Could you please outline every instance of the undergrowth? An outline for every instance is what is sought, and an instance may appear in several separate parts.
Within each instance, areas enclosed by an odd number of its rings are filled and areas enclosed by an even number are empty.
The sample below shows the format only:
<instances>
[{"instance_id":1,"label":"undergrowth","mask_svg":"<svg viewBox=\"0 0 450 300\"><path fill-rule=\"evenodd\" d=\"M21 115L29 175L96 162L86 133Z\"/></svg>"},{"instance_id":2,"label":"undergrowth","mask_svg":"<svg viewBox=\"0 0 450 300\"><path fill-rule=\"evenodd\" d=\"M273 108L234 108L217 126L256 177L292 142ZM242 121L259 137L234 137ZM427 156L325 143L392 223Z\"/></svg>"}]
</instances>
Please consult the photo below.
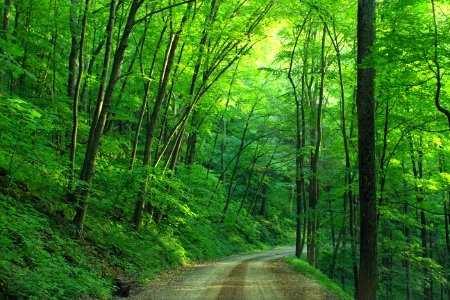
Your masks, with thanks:
<instances>
[{"instance_id":1,"label":"undergrowth","mask_svg":"<svg viewBox=\"0 0 450 300\"><path fill-rule=\"evenodd\" d=\"M43 110L28 100L0 98L0 107L4 112L5 118L0 118L0 298L41 299L64 299L111 298L121 284L136 285L148 281L159 271L202 259L209 259L263 248L271 244L286 244L292 240L293 224L291 217L249 216L245 209L238 215L238 203L233 201L223 222L222 215L225 198L225 189L218 181L218 176L204 167L196 165L186 166L180 163L174 175L157 169L152 170L135 167L134 171L128 170L130 134L109 134L103 139L90 196L88 213L83 234L79 236L71 222L75 213L76 204L67 196L68 152L66 147L58 147L57 140L64 137L61 130L68 124L60 124L65 112L53 107ZM134 207L141 185L144 172L151 172L151 177L142 229L138 232L130 225ZM84 143L80 143L76 165L81 166ZM87 128L80 122L80 140L87 139ZM275 198L272 207L277 210Z\"/></svg>"},{"instance_id":2,"label":"undergrowth","mask_svg":"<svg viewBox=\"0 0 450 300\"><path fill-rule=\"evenodd\" d=\"M306 262L293 256L287 256L286 260L295 270L301 273L306 277L316 282L334 294L346 300L351 300L354 298L349 295L337 284L319 270L311 266Z\"/></svg>"},{"instance_id":3,"label":"undergrowth","mask_svg":"<svg viewBox=\"0 0 450 300\"><path fill-rule=\"evenodd\" d=\"M168 191L158 191L160 199L167 199L164 203L157 204L163 215L161 222L157 225L151 215L147 212L144 228L137 233L129 223L132 214L133 202L125 194L118 198L112 193L108 194L99 189L92 199L85 230L82 238L78 238L70 222L74 212L72 204L63 203L61 199L48 198L63 190L53 187L46 192L34 190L33 180L26 182L21 180L21 175L2 177L0 195L0 293L5 298L13 297L35 299L58 299L95 298L108 299L117 289L117 281L135 285L145 283L161 270L178 266L202 259L209 259L263 248L266 244L289 243L290 222L271 222L245 215L229 214L223 223L217 222L222 208L223 195L211 199L211 186L186 187L181 183L192 170L180 170L180 177L170 181L170 195L164 195ZM105 212L115 209L119 215L111 217Z\"/></svg>"}]
</instances>

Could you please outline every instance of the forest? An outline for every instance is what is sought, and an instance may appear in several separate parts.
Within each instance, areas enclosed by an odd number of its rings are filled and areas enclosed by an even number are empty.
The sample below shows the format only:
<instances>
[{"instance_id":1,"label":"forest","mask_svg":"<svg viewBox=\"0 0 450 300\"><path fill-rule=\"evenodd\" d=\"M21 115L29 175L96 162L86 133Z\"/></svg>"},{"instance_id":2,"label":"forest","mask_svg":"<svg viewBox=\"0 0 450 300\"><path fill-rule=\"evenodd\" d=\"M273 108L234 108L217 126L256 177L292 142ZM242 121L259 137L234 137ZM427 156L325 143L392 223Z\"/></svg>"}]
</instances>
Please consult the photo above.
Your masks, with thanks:
<instances>
[{"instance_id":1,"label":"forest","mask_svg":"<svg viewBox=\"0 0 450 300\"><path fill-rule=\"evenodd\" d=\"M450 83L450 2L446 0L158 0L3 0L0 5L0 299L110 299L124 281L139 285L148 282L160 271L197 261L284 245L296 245L295 255L322 272L355 299L450 299Z\"/></svg>"}]
</instances>

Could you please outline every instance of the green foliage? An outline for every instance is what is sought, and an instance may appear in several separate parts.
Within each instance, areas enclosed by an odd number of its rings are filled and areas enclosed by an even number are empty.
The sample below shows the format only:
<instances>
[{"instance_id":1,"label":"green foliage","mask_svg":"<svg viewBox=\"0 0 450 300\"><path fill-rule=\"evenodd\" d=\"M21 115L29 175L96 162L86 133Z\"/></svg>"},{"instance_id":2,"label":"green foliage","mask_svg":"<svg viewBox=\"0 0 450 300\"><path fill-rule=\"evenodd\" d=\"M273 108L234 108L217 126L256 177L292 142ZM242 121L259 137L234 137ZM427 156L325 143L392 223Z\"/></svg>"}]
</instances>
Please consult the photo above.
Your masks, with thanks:
<instances>
[{"instance_id":1,"label":"green foliage","mask_svg":"<svg viewBox=\"0 0 450 300\"><path fill-rule=\"evenodd\" d=\"M100 298L108 298L113 288L111 280L102 277L101 267L94 257L87 255L90 249L65 236L62 226L51 226L48 216L36 210L32 203L20 203L9 196L0 194L0 250L3 254L0 263L0 277L1 287L5 295L14 295L20 298L41 299L45 298L62 299L85 298L89 296L94 296Z\"/></svg>"},{"instance_id":2,"label":"green foliage","mask_svg":"<svg viewBox=\"0 0 450 300\"><path fill-rule=\"evenodd\" d=\"M205 182L206 169L200 166L180 167L177 176L173 178L154 176L151 196L156 207L165 213L160 225L150 215L146 215L146 226L137 233L125 218L132 214L132 206L125 204L133 201L140 183L137 176L125 169L112 167L100 168L101 177L94 183L95 189L91 201L94 214L88 218L83 239L79 241L69 225L70 215L65 214L66 209L63 205L46 206L50 201L51 194L34 192L41 184L32 180L25 186L19 178L30 176L29 172L35 171L35 165L26 165L14 176L4 176L0 178L5 189L0 190L0 226L1 230L0 251L7 254L0 260L0 278L2 293L6 295L39 299L46 298L68 299L79 298L109 298L116 288L113 283L116 278L126 278L134 284L144 283L161 270L175 267L201 259L209 259L241 252L252 251L266 247L262 242L272 244L290 242L291 223L282 221L269 222L263 219L255 219L244 214L228 219L223 223L219 223L225 195L215 192L217 179L213 177ZM58 181L50 181L50 191L58 191Z\"/></svg>"},{"instance_id":3,"label":"green foliage","mask_svg":"<svg viewBox=\"0 0 450 300\"><path fill-rule=\"evenodd\" d=\"M321 34L324 22L339 44L344 90L342 94L336 52L329 35L325 36L326 62L322 140L319 163L318 248L317 266L328 273L333 257L332 239L341 241L337 254L335 275L348 291L353 290L351 238L349 234L350 201L343 196L353 193L355 236L358 236L358 195L356 111L354 100L356 69L356 1L277 1L258 27L253 21L270 1L195 1L181 34L164 104L156 125L152 157L157 155L167 141L169 146L158 167L142 167L147 120L152 111L164 69L169 41L178 29L188 5L179 5L136 24L128 44L120 77L114 93L92 183L77 179L84 159L101 79L105 44L94 57L93 52L104 40L103 34L108 18L108 0L91 1L87 20L84 66L93 63L90 75L85 67L79 102L78 141L75 162L75 186L90 188L89 209L82 239L78 239L71 224L77 204L67 194L72 122L72 100L67 95L68 60L72 41L70 13L76 13L75 36L80 35L82 0L74 7L67 0L37 1L12 1L9 29L0 31L0 251L0 292L8 296L39 298L108 298L115 288L113 282L119 277L142 283L159 271L195 261L282 244L292 244L294 239L296 156L302 157L307 201L312 173L309 168L311 152L315 150L316 103L319 92ZM434 36L431 4L423 1L391 0L378 2L377 39L372 60L377 70L377 103L376 109L380 263L380 299L404 298L406 265L410 268L413 299L422 296L424 287L431 282L448 284L450 260L446 251L444 208L449 206L450 152L447 123L433 104L436 90L436 64L434 56L434 37L438 39L437 47L442 79L441 101L447 109L450 89L446 81L449 67L449 3L435 0L438 31ZM179 158L175 166L163 167L175 142L167 140L169 133L182 117L196 93L202 94L187 122L175 130L183 135ZM304 109L304 146L296 149L296 110L293 91L286 77L291 56L294 81ZM147 106L138 142L134 171L129 170L130 157L144 95L143 83L151 82ZM130 224L135 204L148 176L142 229L137 233ZM116 49L127 17L128 1L122 1L117 10L112 46ZM169 6L172 1L156 1L143 5L136 15L141 19L147 12ZM423 256L420 217L421 210L425 212L429 252ZM196 137L194 164L185 165L189 134ZM345 116L350 168L346 168L341 113ZM253 105L254 110L243 142L243 128ZM247 44L252 46L249 55L237 54ZM155 49L160 33L167 24L159 49ZM296 36L305 20L305 25L292 54ZM263 199L268 200L265 215L260 215ZM197 72L198 80L191 96L193 75ZM302 265L303 269L323 279L316 271ZM245 146L233 171L241 143ZM154 57L156 61L153 75L148 74ZM230 201L227 215L222 214L228 197ZM345 183L346 175L350 175L352 184ZM218 11L214 13L211 4L216 2ZM0 13L3 17L5 5L2 1Z\"/></svg>"},{"instance_id":4,"label":"green foliage","mask_svg":"<svg viewBox=\"0 0 450 300\"><path fill-rule=\"evenodd\" d=\"M334 294L344 299L351 300L353 298L345 292L335 282L331 280L324 274L319 270L309 265L308 263L293 256L287 256L286 260L295 270L301 273L308 278L318 283L330 291Z\"/></svg>"}]
</instances>

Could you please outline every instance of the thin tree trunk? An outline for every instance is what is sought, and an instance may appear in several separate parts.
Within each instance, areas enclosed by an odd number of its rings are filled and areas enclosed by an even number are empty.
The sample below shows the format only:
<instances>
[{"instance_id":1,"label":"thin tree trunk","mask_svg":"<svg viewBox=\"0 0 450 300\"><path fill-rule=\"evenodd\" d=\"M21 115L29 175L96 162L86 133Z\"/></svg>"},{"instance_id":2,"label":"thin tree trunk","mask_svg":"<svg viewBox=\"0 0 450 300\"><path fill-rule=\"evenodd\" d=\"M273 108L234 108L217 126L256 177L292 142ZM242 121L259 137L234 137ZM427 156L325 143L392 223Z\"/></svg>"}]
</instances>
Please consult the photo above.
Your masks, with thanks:
<instances>
[{"instance_id":1,"label":"thin tree trunk","mask_svg":"<svg viewBox=\"0 0 450 300\"><path fill-rule=\"evenodd\" d=\"M448 198L446 203L444 198L444 211L445 219L444 217L445 227L445 238L446 242L447 258L447 270L450 270L450 229L449 231L450 225L450 190L448 191L447 192L447 196ZM448 299L450 300L450 272L448 272L447 275L447 284L446 288Z\"/></svg>"},{"instance_id":2,"label":"thin tree trunk","mask_svg":"<svg viewBox=\"0 0 450 300\"><path fill-rule=\"evenodd\" d=\"M5 0L4 3L3 17L2 24L2 33L3 39L7 40L7 33L9 29L10 25L10 17L12 2L12 0Z\"/></svg>"},{"instance_id":3,"label":"thin tree trunk","mask_svg":"<svg viewBox=\"0 0 450 300\"><path fill-rule=\"evenodd\" d=\"M182 20L178 31L171 36L166 52L166 57L161 74L160 84L154 106L147 125L147 134L144 155L143 162L143 166L146 167L150 166L153 140L160 111L165 98L167 89L171 75L172 68L174 64L175 57L181 33L183 32L186 21L187 23L188 15L192 7L192 1L188 6ZM139 230L141 226L141 222L145 205L145 200L149 178L148 172L147 171L144 180L136 202L133 218L133 224L136 230Z\"/></svg>"},{"instance_id":4,"label":"thin tree trunk","mask_svg":"<svg viewBox=\"0 0 450 300\"><path fill-rule=\"evenodd\" d=\"M91 102L89 99L89 103L86 103L86 98L88 87L88 80L92 75L92 74L94 67L95 62L105 43L105 39L102 39L97 46L93 51L90 59L88 65L86 72L85 80L84 80L81 94L80 99L80 105L84 106L84 110L88 113L89 119L91 116Z\"/></svg>"},{"instance_id":5,"label":"thin tree trunk","mask_svg":"<svg viewBox=\"0 0 450 300\"><path fill-rule=\"evenodd\" d=\"M441 74L441 68L439 58L438 48L439 50L438 31L436 13L434 0L430 0L431 2L433 16L434 32L434 56L433 61L435 65L436 70L432 72L434 72L436 80L436 88L434 100L435 101L435 105L439 112L443 113L446 117L448 122L448 126L450 129L450 111L443 107L440 99L440 95L442 84L441 79L443 74Z\"/></svg>"},{"instance_id":6,"label":"thin tree trunk","mask_svg":"<svg viewBox=\"0 0 450 300\"><path fill-rule=\"evenodd\" d=\"M22 41L23 53L21 65L21 68L25 70L28 68L29 42L31 26L31 21L33 9L33 2L29 2L26 11L26 15L24 27L26 33ZM25 78L26 78L24 73L21 73L15 84L11 83L12 90L19 86L18 94L24 96L24 91L26 90L25 86L26 82ZM11 82L13 82L14 77L11 77Z\"/></svg>"},{"instance_id":7,"label":"thin tree trunk","mask_svg":"<svg viewBox=\"0 0 450 300\"><path fill-rule=\"evenodd\" d=\"M161 127L156 148L153 152L156 157L159 152L160 145L165 143L167 139L167 130L169 122L168 121L170 118L169 113L169 109L172 104L173 107L172 116L177 116L176 103L176 98L174 92L174 87L176 83L178 71L181 63L184 51L185 45L184 43L180 49L176 65L172 75L171 86L169 90L166 94L167 94L167 99L164 104L165 106L165 110L163 115L163 119L161 123Z\"/></svg>"},{"instance_id":8,"label":"thin tree trunk","mask_svg":"<svg viewBox=\"0 0 450 300\"><path fill-rule=\"evenodd\" d=\"M148 104L148 97L151 85L153 78L154 71L156 64L157 58L165 32L167 28L166 24L161 31L158 41L155 48L151 66L148 75L149 80L145 84L145 88L144 95L141 107L139 114L139 118L133 142L129 168L129 170L133 170L136 157L137 150L139 138L140 133L146 108Z\"/></svg>"},{"instance_id":9,"label":"thin tree trunk","mask_svg":"<svg viewBox=\"0 0 450 300\"><path fill-rule=\"evenodd\" d=\"M345 242L346 231L347 209L347 204L351 201L352 195L352 186L350 157L346 121L345 98L345 92L342 65L340 48L339 41L336 30L335 23L333 19L332 26L333 32L331 32L323 19L326 26L328 34L333 44L336 54L336 59L338 66L340 93L340 124L343 140L345 159L345 177L344 175L345 191L343 197L343 216L342 227L341 231L342 233L343 239ZM335 266L337 260L338 252L339 247L336 247L333 256L333 262L332 266ZM335 267L332 267L330 274L332 279L334 277L334 273Z\"/></svg>"},{"instance_id":10,"label":"thin tree trunk","mask_svg":"<svg viewBox=\"0 0 450 300\"><path fill-rule=\"evenodd\" d=\"M119 45L115 54L108 85L105 91L103 103L99 102L97 109L100 113L98 117L94 116L94 121L91 126L91 131L90 136L92 136L88 144L88 148L86 149L85 158L81 174L80 179L85 182L87 186L91 184L95 170L95 165L106 120L115 87L120 75L122 65L129 37L135 25L135 17L138 10L143 3L143 0L133 0L130 9L125 27L120 40ZM89 187L82 187L79 192L79 198L77 210L73 221L80 233L82 232L85 220L88 203L89 191ZM113 25L116 5L115 0L111 1L110 19L109 23ZM112 27L111 30L108 34L112 34Z\"/></svg>"},{"instance_id":11,"label":"thin tree trunk","mask_svg":"<svg viewBox=\"0 0 450 300\"><path fill-rule=\"evenodd\" d=\"M248 210L248 214L252 213L251 214L253 215L257 205L257 198L259 194L259 192L267 175L267 171L268 172L276 153L276 149L277 150L276 148L272 155L265 167L262 175L258 183L254 198Z\"/></svg>"},{"instance_id":12,"label":"thin tree trunk","mask_svg":"<svg viewBox=\"0 0 450 300\"><path fill-rule=\"evenodd\" d=\"M343 226L340 231L336 241L336 243L333 249L332 261L330 267L330 278L333 279L335 278L335 272L336 268L339 249L342 243L344 242L345 229Z\"/></svg>"},{"instance_id":13,"label":"thin tree trunk","mask_svg":"<svg viewBox=\"0 0 450 300\"><path fill-rule=\"evenodd\" d=\"M250 170L248 174L248 177L245 192L243 198L242 198L240 206L237 212L238 216L241 211L246 201L250 190L251 184L251 180L253 176L255 166L257 162L258 158L259 150L258 152L259 146L257 143L254 155L252 161Z\"/></svg>"},{"instance_id":14,"label":"thin tree trunk","mask_svg":"<svg viewBox=\"0 0 450 300\"><path fill-rule=\"evenodd\" d=\"M240 47L237 47L241 41L238 41L233 43L225 45L223 51L220 51L221 55L212 64L204 75L202 83L198 89L190 104L187 107L182 117L174 126L168 136L166 142L154 163L154 166L157 166L168 148L170 140L174 137L178 129L186 123L193 110L202 98L210 89L221 78L224 73L252 48L253 45L249 41ZM260 13L252 26L252 30L261 20L262 16L264 16L272 6L274 2L270 1L266 6L264 10ZM222 68L222 62L233 50L233 56Z\"/></svg>"},{"instance_id":15,"label":"thin tree trunk","mask_svg":"<svg viewBox=\"0 0 450 300\"><path fill-rule=\"evenodd\" d=\"M245 140L247 132L249 126L249 122L253 114L256 104L255 102L252 107L250 112L248 115L244 128L239 148L235 162L232 174L230 179L227 196L224 209L223 210L222 223L224 219L229 207L229 205L231 201L233 190L233 185L237 172L238 166L240 159L242 153L244 149Z\"/></svg>"},{"instance_id":16,"label":"thin tree trunk","mask_svg":"<svg viewBox=\"0 0 450 300\"><path fill-rule=\"evenodd\" d=\"M144 30L142 35L136 46L135 50L131 58L131 60L126 73L125 79L124 79L120 88L118 96L115 98L117 99L113 105L113 107L118 107L123 99L124 94L128 83L129 76L132 72L137 58L142 56L142 53L144 46L147 34L148 26L148 22L144 22ZM111 132L114 122L114 112L110 117L108 114L108 118L106 122L105 129L105 133Z\"/></svg>"},{"instance_id":17,"label":"thin tree trunk","mask_svg":"<svg viewBox=\"0 0 450 300\"><path fill-rule=\"evenodd\" d=\"M357 246L356 235L357 237L356 228L357 219L356 214L356 197L352 195L349 195L349 222L350 242L352 262L353 275L353 279L355 290L355 298L357 298L359 293L358 294L359 284L359 276L357 260Z\"/></svg>"},{"instance_id":18,"label":"thin tree trunk","mask_svg":"<svg viewBox=\"0 0 450 300\"><path fill-rule=\"evenodd\" d=\"M6 41L8 40L8 33L10 25L10 16L11 12L12 0L5 0L4 5L3 15L2 26L2 32L1 34L3 39ZM4 73L2 72L5 70L1 70L3 71L0 71L0 94L3 93L3 77ZM0 53L3 53L3 50L0 46Z\"/></svg>"},{"instance_id":19,"label":"thin tree trunk","mask_svg":"<svg viewBox=\"0 0 450 300\"><path fill-rule=\"evenodd\" d=\"M336 246L337 243L336 240L335 225L333 212L332 199L330 198L328 198L328 206L330 222L330 236L332 243L333 250L334 249L338 248Z\"/></svg>"},{"instance_id":20,"label":"thin tree trunk","mask_svg":"<svg viewBox=\"0 0 450 300\"><path fill-rule=\"evenodd\" d=\"M70 98L74 98L76 79L77 60L79 48L78 36L79 34L77 31L78 22L77 19L77 14L76 12L78 4L78 0L71 0L70 22L71 40L71 49L69 57L68 72L69 70L68 83L68 91L67 93Z\"/></svg>"},{"instance_id":21,"label":"thin tree trunk","mask_svg":"<svg viewBox=\"0 0 450 300\"><path fill-rule=\"evenodd\" d=\"M326 28L324 24L322 39L321 64L321 76L319 96L319 100L317 108L316 131L317 132L314 151L311 157L311 175L310 184L309 205L308 236L307 254L308 258L308 262L311 266L315 266L317 253L317 238L316 238L318 227L317 213L318 197L318 167L320 148L322 140L322 112L324 93L325 63L325 44Z\"/></svg>"},{"instance_id":22,"label":"thin tree trunk","mask_svg":"<svg viewBox=\"0 0 450 300\"><path fill-rule=\"evenodd\" d=\"M205 47L207 43L209 34L209 30L213 25L216 19L217 12L219 7L220 1L212 0L210 12L205 23L205 27L203 30L202 37L199 44L199 55L196 64L194 68L194 72L192 77L190 89L189 93L190 97L194 96L196 92L196 88L198 79L202 65L205 52ZM194 161L195 153L197 138L197 120L195 110L191 120L194 130L194 131L189 134L186 153L186 164L191 165Z\"/></svg>"},{"instance_id":23,"label":"thin tree trunk","mask_svg":"<svg viewBox=\"0 0 450 300\"><path fill-rule=\"evenodd\" d=\"M302 147L301 132L302 128L300 123L301 105L300 100L298 96L297 90L297 86L294 81L292 74L295 53L298 43L300 37L304 27L309 17L306 17L295 39L294 46L291 52L289 68L288 74L288 78L292 87L294 96L296 112L296 177L295 181L296 185L295 191L296 205L296 250L295 254L299 259L302 251L301 246L302 215L301 217L302 209L302 191L304 188L304 184L302 187L302 174L303 168L302 164L303 156L301 152ZM302 84L302 94L301 96L303 100L303 90L304 86ZM304 74L302 74L302 81L303 83ZM307 51L305 46L305 52Z\"/></svg>"},{"instance_id":24,"label":"thin tree trunk","mask_svg":"<svg viewBox=\"0 0 450 300\"><path fill-rule=\"evenodd\" d=\"M404 264L405 269L406 291L406 300L411 300L412 298L411 274L411 268L408 259L405 259L403 264ZM407 245L411 244L411 241L409 225L405 222L403 226L403 231L406 241ZM403 214L408 217L409 211L409 207L406 199L405 199L403 207ZM404 159L402 162L402 166L404 178L406 178L406 162ZM404 180L404 186L405 190L409 190L408 184L406 180Z\"/></svg>"},{"instance_id":25,"label":"thin tree trunk","mask_svg":"<svg viewBox=\"0 0 450 300\"><path fill-rule=\"evenodd\" d=\"M422 136L420 136L419 145L417 150L418 158L416 163L414 153L414 148L413 144L412 139L410 139L411 159L413 174L416 180L421 181L423 178L423 161L422 140ZM429 257L428 255L427 226L427 222L425 212L422 208L420 211L420 231L422 251L422 257L425 258ZM424 266L423 275L423 294L424 300L431 300L432 297L429 282L429 275L430 271L427 266ZM422 203L424 200L423 191L422 187L416 187L416 200L419 207L421 207Z\"/></svg>"},{"instance_id":26,"label":"thin tree trunk","mask_svg":"<svg viewBox=\"0 0 450 300\"><path fill-rule=\"evenodd\" d=\"M267 201L268 185L266 184L264 184L262 188L261 201L261 206L259 214L261 216L266 217L267 213Z\"/></svg>"},{"instance_id":27,"label":"thin tree trunk","mask_svg":"<svg viewBox=\"0 0 450 300\"><path fill-rule=\"evenodd\" d=\"M72 131L71 140L70 163L69 190L71 193L74 186L75 168L75 163L77 143L78 121L78 106L80 94L80 90L84 69L83 71L84 62L83 64L84 56L84 47L86 31L87 19L87 15L88 13L90 0L86 0L84 12L81 25L82 27L79 46L78 70L78 74L75 86L73 97L73 116Z\"/></svg>"}]
</instances>

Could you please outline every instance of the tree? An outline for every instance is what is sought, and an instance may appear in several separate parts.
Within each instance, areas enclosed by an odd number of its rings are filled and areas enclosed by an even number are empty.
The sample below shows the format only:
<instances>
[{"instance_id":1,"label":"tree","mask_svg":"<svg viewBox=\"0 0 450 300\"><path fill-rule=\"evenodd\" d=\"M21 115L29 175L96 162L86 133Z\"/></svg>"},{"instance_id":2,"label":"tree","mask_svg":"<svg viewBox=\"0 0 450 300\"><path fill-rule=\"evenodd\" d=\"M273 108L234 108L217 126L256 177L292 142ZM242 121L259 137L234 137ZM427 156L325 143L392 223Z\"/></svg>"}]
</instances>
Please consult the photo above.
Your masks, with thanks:
<instances>
[{"instance_id":1,"label":"tree","mask_svg":"<svg viewBox=\"0 0 450 300\"><path fill-rule=\"evenodd\" d=\"M374 45L375 37L375 1L371 0L358 0L358 25L357 38L358 52L357 61L358 65L357 82L357 96L356 94L358 113L358 152L359 174L360 222L360 275L359 284L357 292L357 299L365 300L376 299L377 291L377 218L376 195L376 173L375 150L375 99L374 94L375 70L371 61L372 46Z\"/></svg>"},{"instance_id":2,"label":"tree","mask_svg":"<svg viewBox=\"0 0 450 300\"><path fill-rule=\"evenodd\" d=\"M120 76L121 69L127 46L129 37L135 25L135 19L137 11L143 3L143 0L133 0L131 5L126 24L117 49L115 53L111 72L104 96L103 100L98 101L96 111L100 112L95 115L91 126L89 142L85 153L85 157L81 173L80 178L87 185L80 188L78 194L78 206L73 221L79 232L82 232L84 225L88 203L89 191L88 185L91 184L94 175L97 156L107 117L113 94L114 89ZM110 15L110 19L114 20L115 10L116 5L115 0L111 1ZM112 29L108 34L112 36Z\"/></svg>"}]
</instances>

